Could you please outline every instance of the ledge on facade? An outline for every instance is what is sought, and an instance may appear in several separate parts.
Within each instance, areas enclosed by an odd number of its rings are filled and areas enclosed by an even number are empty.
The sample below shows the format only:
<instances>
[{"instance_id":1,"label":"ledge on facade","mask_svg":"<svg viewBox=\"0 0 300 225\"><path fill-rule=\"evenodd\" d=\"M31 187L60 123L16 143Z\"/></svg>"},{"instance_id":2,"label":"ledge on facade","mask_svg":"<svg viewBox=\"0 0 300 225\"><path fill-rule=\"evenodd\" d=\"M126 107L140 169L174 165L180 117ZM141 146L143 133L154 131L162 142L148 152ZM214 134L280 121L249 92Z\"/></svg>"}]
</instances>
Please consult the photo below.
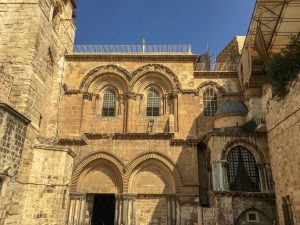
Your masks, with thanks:
<instances>
[{"instance_id":1,"label":"ledge on facade","mask_svg":"<svg viewBox=\"0 0 300 225\"><path fill-rule=\"evenodd\" d=\"M87 144L86 139L86 137L84 136L75 136L77 137L72 136L70 137L60 137L57 142L57 144L62 145L85 145Z\"/></svg>"},{"instance_id":2,"label":"ledge on facade","mask_svg":"<svg viewBox=\"0 0 300 225\"><path fill-rule=\"evenodd\" d=\"M84 133L85 137L88 139L130 139L168 139L172 138L173 134L171 133L131 133L127 132L129 133Z\"/></svg>"},{"instance_id":3,"label":"ledge on facade","mask_svg":"<svg viewBox=\"0 0 300 225\"><path fill-rule=\"evenodd\" d=\"M51 145L35 145L34 147L35 149L44 150L56 151L65 152L74 158L76 155L71 149L59 146Z\"/></svg>"},{"instance_id":4,"label":"ledge on facade","mask_svg":"<svg viewBox=\"0 0 300 225\"><path fill-rule=\"evenodd\" d=\"M132 60L141 61L139 60L156 61L158 60L163 61L189 61L187 62L193 61L193 62L197 59L198 55L190 54L180 54L176 53L170 54L164 53L158 54L160 53L151 53L153 54L147 53L96 53L74 53L66 55L66 60L78 60L78 59L86 61L92 59L105 59L122 61L123 60Z\"/></svg>"},{"instance_id":5,"label":"ledge on facade","mask_svg":"<svg viewBox=\"0 0 300 225\"><path fill-rule=\"evenodd\" d=\"M26 117L17 111L7 104L5 103L0 102L0 108L1 108L9 113L15 117L26 125L30 124L31 120L30 120Z\"/></svg>"},{"instance_id":6,"label":"ledge on facade","mask_svg":"<svg viewBox=\"0 0 300 225\"><path fill-rule=\"evenodd\" d=\"M114 139L171 139L173 135L172 133L115 133L113 136Z\"/></svg>"},{"instance_id":7,"label":"ledge on facade","mask_svg":"<svg viewBox=\"0 0 300 225\"><path fill-rule=\"evenodd\" d=\"M196 145L200 143L202 141L199 139L172 139L170 144L175 146L186 145Z\"/></svg>"},{"instance_id":8,"label":"ledge on facade","mask_svg":"<svg viewBox=\"0 0 300 225\"><path fill-rule=\"evenodd\" d=\"M267 198L274 199L275 197L275 193L273 191L263 192L250 192L232 191L211 191L210 193L215 196L219 196L234 197L248 197L263 198Z\"/></svg>"},{"instance_id":9,"label":"ledge on facade","mask_svg":"<svg viewBox=\"0 0 300 225\"><path fill-rule=\"evenodd\" d=\"M197 77L203 77L220 78L238 78L238 74L237 71L194 71L194 76Z\"/></svg>"},{"instance_id":10,"label":"ledge on facade","mask_svg":"<svg viewBox=\"0 0 300 225\"><path fill-rule=\"evenodd\" d=\"M226 136L243 137L249 137L253 136L253 137L257 136L261 136L262 134L262 132L255 132L257 131L250 132L246 132L242 129L239 127L230 127L228 128L213 128L213 131L209 132L206 137L207 138L211 137L212 136Z\"/></svg>"}]
</instances>

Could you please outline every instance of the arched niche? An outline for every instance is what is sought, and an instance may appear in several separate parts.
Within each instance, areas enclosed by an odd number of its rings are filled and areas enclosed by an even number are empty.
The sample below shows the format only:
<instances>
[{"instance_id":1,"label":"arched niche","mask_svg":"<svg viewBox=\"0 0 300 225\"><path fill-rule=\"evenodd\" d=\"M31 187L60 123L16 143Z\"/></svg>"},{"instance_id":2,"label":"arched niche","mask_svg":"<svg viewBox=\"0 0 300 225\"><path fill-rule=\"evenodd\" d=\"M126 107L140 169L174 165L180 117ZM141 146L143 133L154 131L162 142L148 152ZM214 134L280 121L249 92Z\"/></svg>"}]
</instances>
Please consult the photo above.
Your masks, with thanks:
<instances>
[{"instance_id":1,"label":"arched niche","mask_svg":"<svg viewBox=\"0 0 300 225\"><path fill-rule=\"evenodd\" d=\"M130 163L128 169L125 174L125 182L128 183L128 186L124 186L124 190L130 193L134 193L135 190L137 190L136 187L141 181L146 180L148 176L151 180L155 180L159 182L160 186L160 194L167 193L171 194L172 193L180 193L181 185L181 177L179 172L171 160L164 156L159 153L152 152L154 153L149 153L139 156ZM149 193L154 193L158 194L158 190L151 190L150 186L144 189ZM138 192L142 191L138 188ZM165 186L165 189L161 188Z\"/></svg>"},{"instance_id":2,"label":"arched niche","mask_svg":"<svg viewBox=\"0 0 300 225\"><path fill-rule=\"evenodd\" d=\"M79 162L74 171L72 178L70 192L95 193L121 193L123 189L123 178L122 180L123 172L123 165L119 159L112 155L104 152L96 152L85 157Z\"/></svg>"},{"instance_id":3,"label":"arched niche","mask_svg":"<svg viewBox=\"0 0 300 225\"><path fill-rule=\"evenodd\" d=\"M95 93L96 90L100 90L107 85L112 85L117 87L120 93L123 93L127 92L129 85L129 81L131 77L130 73L126 70L124 68L114 65L103 65L105 66L100 66L93 69L86 74L81 82L79 89L80 91L85 92Z\"/></svg>"},{"instance_id":4,"label":"arched niche","mask_svg":"<svg viewBox=\"0 0 300 225\"><path fill-rule=\"evenodd\" d=\"M168 194L175 193L174 181L173 181L172 177L169 172L164 166L159 164L158 161L153 160L149 160L149 161L144 163L136 168L132 174L129 181L129 192L136 194Z\"/></svg>"},{"instance_id":5,"label":"arched niche","mask_svg":"<svg viewBox=\"0 0 300 225\"><path fill-rule=\"evenodd\" d=\"M172 92L174 88L171 81L166 77L163 75L159 73L150 72L140 76L137 80L133 81L132 85L133 87L133 91L136 93L143 94L144 91L148 88L152 86L154 86L158 89L164 94Z\"/></svg>"},{"instance_id":6,"label":"arched niche","mask_svg":"<svg viewBox=\"0 0 300 225\"><path fill-rule=\"evenodd\" d=\"M139 68L132 73L131 85L132 85L134 92L140 93L140 91L145 89L149 84L154 83L161 87L164 91L164 92L168 93L174 90L180 89L181 85L178 78L172 70L165 66L160 64L148 64Z\"/></svg>"},{"instance_id":7,"label":"arched niche","mask_svg":"<svg viewBox=\"0 0 300 225\"><path fill-rule=\"evenodd\" d=\"M99 164L94 165L90 166L85 170L82 172L78 180L76 187L76 192L83 193L96 193L100 194L107 193L120 193L122 190L122 181L120 180L120 176L116 170L115 168L114 168L110 165L104 162L99 162Z\"/></svg>"}]
</instances>

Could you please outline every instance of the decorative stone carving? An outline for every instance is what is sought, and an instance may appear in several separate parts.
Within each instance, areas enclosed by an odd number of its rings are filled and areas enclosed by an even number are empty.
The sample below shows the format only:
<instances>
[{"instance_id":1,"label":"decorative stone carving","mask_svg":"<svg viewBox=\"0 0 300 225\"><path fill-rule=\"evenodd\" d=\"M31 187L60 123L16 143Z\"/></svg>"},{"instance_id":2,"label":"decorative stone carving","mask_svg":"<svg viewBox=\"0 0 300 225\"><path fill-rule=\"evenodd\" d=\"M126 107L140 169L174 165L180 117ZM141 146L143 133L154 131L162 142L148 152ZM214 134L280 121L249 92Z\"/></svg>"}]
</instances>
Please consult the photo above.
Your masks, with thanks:
<instances>
[{"instance_id":1,"label":"decorative stone carving","mask_svg":"<svg viewBox=\"0 0 300 225\"><path fill-rule=\"evenodd\" d=\"M125 69L116 65L103 65L105 66L100 66L93 69L87 73L83 79L79 87L79 90L83 90L84 87L90 84L89 83L89 82L93 76L97 74L108 73L114 73L119 74L128 79L129 81L131 78L131 76L129 72Z\"/></svg>"}]
</instances>

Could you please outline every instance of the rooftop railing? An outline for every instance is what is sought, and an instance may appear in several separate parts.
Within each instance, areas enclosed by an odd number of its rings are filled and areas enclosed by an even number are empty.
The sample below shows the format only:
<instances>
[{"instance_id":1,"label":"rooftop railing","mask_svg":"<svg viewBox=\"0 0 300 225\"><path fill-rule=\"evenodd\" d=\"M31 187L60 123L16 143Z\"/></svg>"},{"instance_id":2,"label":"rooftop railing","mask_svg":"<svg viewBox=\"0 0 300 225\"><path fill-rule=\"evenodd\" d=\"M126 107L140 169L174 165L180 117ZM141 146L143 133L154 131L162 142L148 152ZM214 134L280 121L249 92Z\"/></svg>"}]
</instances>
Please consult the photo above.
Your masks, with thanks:
<instances>
[{"instance_id":1,"label":"rooftop railing","mask_svg":"<svg viewBox=\"0 0 300 225\"><path fill-rule=\"evenodd\" d=\"M187 54L191 54L192 52L191 45L75 45L73 51L73 52L78 53L174 53Z\"/></svg>"}]
</instances>

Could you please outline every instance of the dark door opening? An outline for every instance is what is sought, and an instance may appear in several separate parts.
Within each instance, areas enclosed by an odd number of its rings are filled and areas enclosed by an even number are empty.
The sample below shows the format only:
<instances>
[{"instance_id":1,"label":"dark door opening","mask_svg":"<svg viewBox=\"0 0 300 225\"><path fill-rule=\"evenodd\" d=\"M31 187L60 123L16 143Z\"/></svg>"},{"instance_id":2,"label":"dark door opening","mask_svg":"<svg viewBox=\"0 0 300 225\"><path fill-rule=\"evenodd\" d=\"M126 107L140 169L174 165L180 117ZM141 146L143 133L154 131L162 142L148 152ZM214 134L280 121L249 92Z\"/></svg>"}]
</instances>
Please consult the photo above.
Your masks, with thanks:
<instances>
[{"instance_id":1,"label":"dark door opening","mask_svg":"<svg viewBox=\"0 0 300 225\"><path fill-rule=\"evenodd\" d=\"M98 195L98 194L94 196L93 210L92 215L92 225L114 225L115 203L115 195L105 194Z\"/></svg>"}]
</instances>

